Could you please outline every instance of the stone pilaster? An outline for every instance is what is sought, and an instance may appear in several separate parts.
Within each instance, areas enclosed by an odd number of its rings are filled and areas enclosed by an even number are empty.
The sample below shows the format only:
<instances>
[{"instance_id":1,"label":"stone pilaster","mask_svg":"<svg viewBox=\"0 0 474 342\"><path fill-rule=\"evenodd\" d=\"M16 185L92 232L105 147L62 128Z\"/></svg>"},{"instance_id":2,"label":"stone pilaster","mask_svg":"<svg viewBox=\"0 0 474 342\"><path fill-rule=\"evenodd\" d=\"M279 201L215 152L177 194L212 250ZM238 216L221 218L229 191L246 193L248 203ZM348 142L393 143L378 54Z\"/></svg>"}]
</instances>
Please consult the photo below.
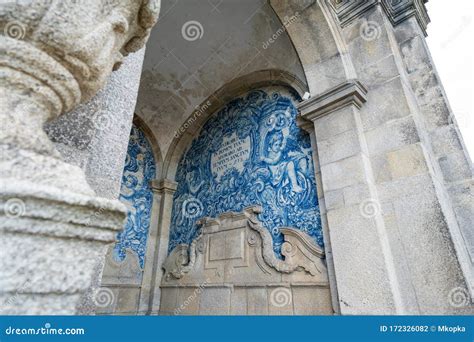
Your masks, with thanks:
<instances>
[{"instance_id":1,"label":"stone pilaster","mask_svg":"<svg viewBox=\"0 0 474 342\"><path fill-rule=\"evenodd\" d=\"M159 206L154 206L154 216L156 221L151 223L155 223L158 231L154 240L154 244L152 249L154 254L149 256L153 258L148 267L152 267L149 271L145 270L143 286L149 288L149 292L148 313L154 314L158 314L160 308L161 290L160 286L163 275L163 264L168 254L169 238L169 232L171 224L171 219L173 203L173 196L177 188L177 182L165 179L160 181L156 181L152 183L152 188L159 202ZM150 246L150 242L147 244Z\"/></svg>"},{"instance_id":2,"label":"stone pilaster","mask_svg":"<svg viewBox=\"0 0 474 342\"><path fill-rule=\"evenodd\" d=\"M299 109L303 119L313 122L318 153L327 219L327 234L330 239L341 314L393 314L405 312L400 296L397 277L394 268L394 262L387 236L386 228L380 212L373 209L378 200L378 194L375 185L373 171L369 162L366 139L362 129L359 109L367 100L367 91L358 81L348 81L340 85L301 103Z\"/></svg>"},{"instance_id":3,"label":"stone pilaster","mask_svg":"<svg viewBox=\"0 0 474 342\"><path fill-rule=\"evenodd\" d=\"M89 101L78 106L74 111L65 114L45 125L48 135L67 163L81 167L85 173L87 181L98 196L117 200L119 196L123 171L138 92L145 48L126 57L120 69L110 75L106 85Z\"/></svg>"},{"instance_id":4,"label":"stone pilaster","mask_svg":"<svg viewBox=\"0 0 474 342\"><path fill-rule=\"evenodd\" d=\"M375 203L382 216L394 260L394 265L401 292L401 300L408 313L431 314L448 314L469 312L466 279L461 269L462 261L456 248L456 224L451 207L453 201L447 197L439 180L441 174L432 143L429 137L430 131L426 118L438 115L436 111L428 109L423 113L412 85L416 78L410 80L405 65L409 60L403 60L395 32L399 31L401 36L405 25L415 26L420 38L424 36L424 28L417 13L405 12L404 20L399 20L396 24L384 5L378 4L361 13L341 30L357 74L368 90L367 103L360 110L360 127L365 137L367 148L367 160L373 171L374 183L378 196ZM458 292L466 295L466 301L462 306L456 303ZM426 87L424 82L418 90Z\"/></svg>"},{"instance_id":5,"label":"stone pilaster","mask_svg":"<svg viewBox=\"0 0 474 342\"><path fill-rule=\"evenodd\" d=\"M424 128L424 137L427 148L431 156L434 170L434 180L446 218L457 256L468 285L466 290L470 291L470 299L474 298L474 207L473 203L474 185L472 162L463 141L456 119L456 114L472 115L469 113L453 113L428 48L423 31L414 18L410 18L396 27L394 31L395 38L401 52L402 68L405 72L419 111L419 119Z\"/></svg>"}]
</instances>

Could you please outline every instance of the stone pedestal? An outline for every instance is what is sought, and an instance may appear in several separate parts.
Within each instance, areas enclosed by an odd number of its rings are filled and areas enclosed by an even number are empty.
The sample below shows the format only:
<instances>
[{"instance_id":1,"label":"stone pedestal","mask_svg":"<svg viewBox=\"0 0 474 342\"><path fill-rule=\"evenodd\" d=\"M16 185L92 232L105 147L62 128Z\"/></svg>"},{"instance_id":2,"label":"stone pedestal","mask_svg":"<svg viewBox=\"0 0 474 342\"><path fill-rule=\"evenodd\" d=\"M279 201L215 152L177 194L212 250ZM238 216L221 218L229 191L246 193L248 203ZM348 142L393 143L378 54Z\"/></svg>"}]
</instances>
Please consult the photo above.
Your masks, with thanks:
<instances>
[{"instance_id":1,"label":"stone pedestal","mask_svg":"<svg viewBox=\"0 0 474 342\"><path fill-rule=\"evenodd\" d=\"M5 35L0 37L0 121L5 124L0 133L0 314L72 314L93 312L96 300L90 286L97 283L102 271L105 247L114 241L118 231L122 229L126 211L125 206L118 201L98 197L88 184L82 170L64 161L43 130L45 123L74 108L80 103L89 100L104 84L111 71L119 67L123 56L142 47L157 17L159 1L122 1L113 3L98 1L75 2L65 6L64 2L56 0L32 3L10 2L0 6L0 29Z\"/></svg>"},{"instance_id":2,"label":"stone pedestal","mask_svg":"<svg viewBox=\"0 0 474 342\"><path fill-rule=\"evenodd\" d=\"M299 230L291 228L280 228L285 241L282 245L283 259L279 259L274 253L271 234L260 223L257 216L263 209L259 207L250 207L239 213L224 213L215 219L205 218L200 221L202 232L190 245L180 243L168 256L163 267L165 271L161 284L161 298L160 315L313 315L333 313L326 266L322 249L315 244L310 236Z\"/></svg>"},{"instance_id":3,"label":"stone pedestal","mask_svg":"<svg viewBox=\"0 0 474 342\"><path fill-rule=\"evenodd\" d=\"M81 100L79 85L73 76L51 57L27 43L6 37L0 37L1 108L0 113L1 120L8 123L0 137L0 203L2 210L0 218L0 278L2 283L0 297L2 314L73 314L85 309L84 297L94 277L100 276L102 261L106 245L115 241L115 236L122 227L126 209L120 202L97 197L86 181L83 171L78 167L64 162L42 129L44 122L71 108Z\"/></svg>"}]
</instances>

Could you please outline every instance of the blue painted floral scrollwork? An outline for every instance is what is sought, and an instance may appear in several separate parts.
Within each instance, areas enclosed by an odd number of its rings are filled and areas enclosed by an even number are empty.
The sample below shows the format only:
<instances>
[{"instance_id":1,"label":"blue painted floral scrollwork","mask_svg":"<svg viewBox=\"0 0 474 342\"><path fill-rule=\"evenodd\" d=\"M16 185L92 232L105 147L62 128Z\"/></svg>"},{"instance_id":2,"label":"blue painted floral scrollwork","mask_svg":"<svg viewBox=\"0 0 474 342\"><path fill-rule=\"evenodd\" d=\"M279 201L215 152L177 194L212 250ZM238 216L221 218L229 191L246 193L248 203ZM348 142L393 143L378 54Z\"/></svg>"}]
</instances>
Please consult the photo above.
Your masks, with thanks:
<instances>
[{"instance_id":1,"label":"blue painted floral scrollwork","mask_svg":"<svg viewBox=\"0 0 474 342\"><path fill-rule=\"evenodd\" d=\"M190 243L197 234L199 229L195 222L202 217L215 217L222 213L230 211L239 212L248 206L261 205L263 210L259 217L262 223L272 234L275 254L280 255L282 236L278 228L285 226L296 228L306 232L322 247L323 243L309 135L296 125L297 110L294 104L297 96L283 88L269 92L265 90L256 90L232 101L209 119L182 157L178 166L176 178L178 188L174 196L169 251L181 243Z\"/></svg>"},{"instance_id":2,"label":"blue painted floral scrollwork","mask_svg":"<svg viewBox=\"0 0 474 342\"><path fill-rule=\"evenodd\" d=\"M131 132L123 175L121 189L119 198L127 207L128 211L126 224L124 230L118 234L114 251L115 256L120 260L125 259L125 249L128 248L135 252L138 256L140 265L143 269L146 248L146 244L150 223L151 210L153 199L153 195L149 183L156 175L156 170L154 157L152 149L143 132L133 124Z\"/></svg>"}]
</instances>

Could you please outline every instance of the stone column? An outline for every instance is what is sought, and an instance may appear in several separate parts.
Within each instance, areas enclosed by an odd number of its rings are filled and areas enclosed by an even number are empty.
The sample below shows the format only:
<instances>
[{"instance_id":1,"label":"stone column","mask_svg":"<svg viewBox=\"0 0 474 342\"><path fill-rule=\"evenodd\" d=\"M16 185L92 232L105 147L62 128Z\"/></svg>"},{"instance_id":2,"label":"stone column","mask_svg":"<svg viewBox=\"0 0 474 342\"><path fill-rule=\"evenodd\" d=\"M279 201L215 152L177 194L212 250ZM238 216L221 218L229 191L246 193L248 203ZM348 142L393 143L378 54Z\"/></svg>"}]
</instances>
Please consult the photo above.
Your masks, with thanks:
<instances>
[{"instance_id":1,"label":"stone column","mask_svg":"<svg viewBox=\"0 0 474 342\"><path fill-rule=\"evenodd\" d=\"M90 187L82 170L64 161L42 129L47 121L75 108L79 103L89 100L104 84L111 71L119 67L123 54L137 50L144 44L157 16L159 2L149 1L119 1L115 2L87 1L68 3L53 0L28 3L10 2L1 6L0 28L6 35L0 37L0 119L5 125L0 134L0 314L72 314L81 312L88 290L100 275L98 268L102 262L106 246L115 240L116 232L121 229L125 215L125 207L118 201L98 197Z\"/></svg>"},{"instance_id":2,"label":"stone column","mask_svg":"<svg viewBox=\"0 0 474 342\"><path fill-rule=\"evenodd\" d=\"M155 192L159 202L159 212L152 216L158 217L158 221L156 225L158 228L158 234L150 241L148 241L149 251L153 251L153 263L152 261L153 269L149 270L145 269L143 285L144 289L149 288L149 302L148 313L154 314L158 314L160 309L161 291L160 287L163 274L163 264L168 254L169 236L173 203L173 196L177 188L177 182L165 179L164 180L153 182L152 187Z\"/></svg>"},{"instance_id":3,"label":"stone column","mask_svg":"<svg viewBox=\"0 0 474 342\"><path fill-rule=\"evenodd\" d=\"M341 314L395 314L406 313L400 298L400 291L393 263L393 256L388 242L385 225L379 210L364 215L365 206L371 207L378 197L374 182L373 172L369 162L365 136L362 130L359 109L366 100L366 90L358 81L348 81L300 104L299 109L303 118L313 122L318 151L328 228L326 232L331 243L340 310Z\"/></svg>"},{"instance_id":4,"label":"stone column","mask_svg":"<svg viewBox=\"0 0 474 342\"><path fill-rule=\"evenodd\" d=\"M435 184L441 197L447 199L440 202L444 209L456 252L467 282L471 301L474 297L474 207L473 203L474 183L472 161L469 155L456 121L456 115L452 111L440 80L426 42L423 28L413 15L395 27L394 35L399 46L404 64L404 68L419 109L419 118L425 129L425 140L428 146L436 172ZM468 292L458 292L468 298ZM469 116L473 113L464 113Z\"/></svg>"},{"instance_id":5,"label":"stone column","mask_svg":"<svg viewBox=\"0 0 474 342\"><path fill-rule=\"evenodd\" d=\"M106 85L88 102L80 105L73 111L65 114L47 124L46 129L49 137L54 143L66 162L80 167L84 170L87 181L97 195L116 200L119 196L123 171L138 92L145 48L124 58L121 68L110 75Z\"/></svg>"},{"instance_id":6,"label":"stone column","mask_svg":"<svg viewBox=\"0 0 474 342\"><path fill-rule=\"evenodd\" d=\"M437 134L442 136L442 130L433 131L433 123L443 126L444 114L434 102L435 98L422 96L439 90L431 85L434 74L419 77L428 69L408 76L407 69L417 69L420 65L415 61L420 57L414 57L413 48L419 39L409 40L410 33L406 30L396 28L410 24L417 26L418 37L424 34L428 19L423 1L403 0L368 0L362 4L351 1L332 1L335 14L358 77L368 90L367 103L360 109L359 126L365 139L367 150L366 161L372 170L374 188L378 196L374 197L370 194L373 206L381 215L380 219L386 229L388 241L394 260L394 267L402 304L407 313L424 314L456 314L472 312L468 290L471 281L461 267L464 259L458 247L461 234L453 210L454 200L448 196L442 177L456 174L460 180L469 179L465 166L455 167L446 159L441 158L443 149L453 148L452 160L459 160L460 148L441 140L433 139ZM466 192L468 181L457 189ZM442 165L445 161L447 166L443 176ZM400 47L400 42L407 40L405 46ZM402 58L403 49L407 58ZM331 234L334 228L329 223Z\"/></svg>"}]
</instances>

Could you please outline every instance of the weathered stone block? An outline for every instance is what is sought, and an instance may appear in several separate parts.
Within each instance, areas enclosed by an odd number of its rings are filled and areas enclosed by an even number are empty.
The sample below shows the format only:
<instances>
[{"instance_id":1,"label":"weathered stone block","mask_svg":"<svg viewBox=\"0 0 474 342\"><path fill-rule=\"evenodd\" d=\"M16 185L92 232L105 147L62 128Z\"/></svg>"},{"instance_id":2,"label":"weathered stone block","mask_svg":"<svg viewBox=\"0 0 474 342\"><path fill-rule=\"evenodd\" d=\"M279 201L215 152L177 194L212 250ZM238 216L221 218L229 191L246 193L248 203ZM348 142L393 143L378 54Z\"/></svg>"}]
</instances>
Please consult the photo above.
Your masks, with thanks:
<instances>
[{"instance_id":1,"label":"weathered stone block","mask_svg":"<svg viewBox=\"0 0 474 342\"><path fill-rule=\"evenodd\" d=\"M230 310L230 304L231 288L206 287L203 291L201 298L199 309L199 315L225 315L229 314Z\"/></svg>"},{"instance_id":2,"label":"weathered stone block","mask_svg":"<svg viewBox=\"0 0 474 342\"><path fill-rule=\"evenodd\" d=\"M389 166L392 178L395 179L414 176L427 172L428 170L422 148L420 144L413 144L406 147L404 147L398 150L387 153L387 159Z\"/></svg>"}]
</instances>

